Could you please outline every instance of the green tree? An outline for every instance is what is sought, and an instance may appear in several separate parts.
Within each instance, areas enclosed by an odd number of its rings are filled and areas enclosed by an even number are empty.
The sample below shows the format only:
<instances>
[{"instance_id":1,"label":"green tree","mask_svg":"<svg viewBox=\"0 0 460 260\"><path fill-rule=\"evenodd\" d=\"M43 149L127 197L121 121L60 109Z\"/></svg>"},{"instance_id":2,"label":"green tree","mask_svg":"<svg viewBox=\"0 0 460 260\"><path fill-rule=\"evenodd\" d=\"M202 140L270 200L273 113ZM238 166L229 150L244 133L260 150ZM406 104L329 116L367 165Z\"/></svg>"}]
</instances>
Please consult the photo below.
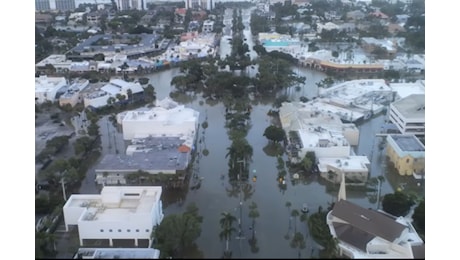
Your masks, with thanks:
<instances>
[{"instance_id":1,"label":"green tree","mask_svg":"<svg viewBox=\"0 0 460 260\"><path fill-rule=\"evenodd\" d=\"M268 139L276 143L280 142L284 140L286 136L284 129L281 128L273 125L269 125L265 130L263 136L264 136Z\"/></svg>"},{"instance_id":2,"label":"green tree","mask_svg":"<svg viewBox=\"0 0 460 260\"><path fill-rule=\"evenodd\" d=\"M80 155L88 152L92 149L92 145L93 141L90 137L84 136L79 138L75 141L74 146L75 153L76 155Z\"/></svg>"},{"instance_id":3,"label":"green tree","mask_svg":"<svg viewBox=\"0 0 460 260\"><path fill-rule=\"evenodd\" d=\"M306 246L305 240L303 235L299 232L295 232L293 238L290 243L291 248L297 248L299 249L298 253L299 259L301 256L301 249L304 249Z\"/></svg>"},{"instance_id":4,"label":"green tree","mask_svg":"<svg viewBox=\"0 0 460 260\"><path fill-rule=\"evenodd\" d=\"M88 135L92 136L94 137L99 135L99 125L96 123L92 121L90 125L88 127Z\"/></svg>"},{"instance_id":5,"label":"green tree","mask_svg":"<svg viewBox=\"0 0 460 260\"><path fill-rule=\"evenodd\" d=\"M253 200L249 206L249 211L248 215L252 220L252 236L253 240L255 236L255 219L259 217L260 216L259 212L257 208L258 207L256 203Z\"/></svg>"},{"instance_id":6,"label":"green tree","mask_svg":"<svg viewBox=\"0 0 460 260\"><path fill-rule=\"evenodd\" d=\"M149 102L147 103L153 102L156 98L156 94L154 86L150 84L148 84L148 86L144 88L144 96L145 102Z\"/></svg>"},{"instance_id":7,"label":"green tree","mask_svg":"<svg viewBox=\"0 0 460 260\"><path fill-rule=\"evenodd\" d=\"M291 212L291 215L294 219L294 233L297 233L296 226L296 222L297 218L300 214L298 210L297 209L293 209Z\"/></svg>"},{"instance_id":8,"label":"green tree","mask_svg":"<svg viewBox=\"0 0 460 260\"><path fill-rule=\"evenodd\" d=\"M183 258L186 250L194 246L194 241L201 235L201 229L202 217L198 215L198 210L196 205L189 205L183 214L174 214L166 216L159 225L157 225L152 233L157 243L155 247L159 249L161 253L161 258L166 258L170 257L177 258Z\"/></svg>"},{"instance_id":9,"label":"green tree","mask_svg":"<svg viewBox=\"0 0 460 260\"><path fill-rule=\"evenodd\" d=\"M291 205L292 207L292 203L289 201L288 200L285 204L285 205L288 209L288 211L289 215L291 211L290 210Z\"/></svg>"},{"instance_id":10,"label":"green tree","mask_svg":"<svg viewBox=\"0 0 460 260\"><path fill-rule=\"evenodd\" d=\"M234 231L235 233L236 231L237 230L233 227L233 223L237 220L235 216L228 212L222 212L221 214L221 218L219 222L222 230L219 234L219 236L220 240L224 240L226 241L226 245L224 255L228 255L231 254L229 250L229 242Z\"/></svg>"},{"instance_id":11,"label":"green tree","mask_svg":"<svg viewBox=\"0 0 460 260\"><path fill-rule=\"evenodd\" d=\"M425 200L423 199L419 204L417 207L415 207L412 217L414 224L414 225L419 232L420 233L424 234L425 232Z\"/></svg>"},{"instance_id":12,"label":"green tree","mask_svg":"<svg viewBox=\"0 0 460 260\"><path fill-rule=\"evenodd\" d=\"M384 211L398 217L401 216L406 216L408 212L409 212L412 205L414 205L414 201L406 194L402 192L398 191L397 191L392 194L386 194L383 198L382 203L382 207Z\"/></svg>"},{"instance_id":13,"label":"green tree","mask_svg":"<svg viewBox=\"0 0 460 260\"><path fill-rule=\"evenodd\" d=\"M314 152L307 152L306 154L300 163L302 167L302 169L306 171L306 172L310 172L314 165L315 165L316 161L315 162L316 158Z\"/></svg>"},{"instance_id":14,"label":"green tree","mask_svg":"<svg viewBox=\"0 0 460 260\"><path fill-rule=\"evenodd\" d=\"M54 249L55 238L53 234L50 234L46 232L35 232L35 258L37 259L54 258L56 254L56 252Z\"/></svg>"}]
</instances>

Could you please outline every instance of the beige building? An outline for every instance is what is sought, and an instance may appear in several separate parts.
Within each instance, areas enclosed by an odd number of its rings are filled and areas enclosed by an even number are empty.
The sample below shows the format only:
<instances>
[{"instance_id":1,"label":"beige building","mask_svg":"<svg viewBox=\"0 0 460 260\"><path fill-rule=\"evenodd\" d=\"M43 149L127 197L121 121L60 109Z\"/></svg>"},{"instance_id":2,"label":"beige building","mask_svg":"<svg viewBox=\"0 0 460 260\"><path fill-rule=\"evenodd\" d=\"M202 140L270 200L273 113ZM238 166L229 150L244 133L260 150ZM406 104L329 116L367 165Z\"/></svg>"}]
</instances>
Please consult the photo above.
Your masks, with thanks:
<instances>
[{"instance_id":1,"label":"beige building","mask_svg":"<svg viewBox=\"0 0 460 260\"><path fill-rule=\"evenodd\" d=\"M425 148L423 144L413 135L387 135L387 155L393 164L400 175L414 175L415 178L424 178L425 172Z\"/></svg>"}]
</instances>

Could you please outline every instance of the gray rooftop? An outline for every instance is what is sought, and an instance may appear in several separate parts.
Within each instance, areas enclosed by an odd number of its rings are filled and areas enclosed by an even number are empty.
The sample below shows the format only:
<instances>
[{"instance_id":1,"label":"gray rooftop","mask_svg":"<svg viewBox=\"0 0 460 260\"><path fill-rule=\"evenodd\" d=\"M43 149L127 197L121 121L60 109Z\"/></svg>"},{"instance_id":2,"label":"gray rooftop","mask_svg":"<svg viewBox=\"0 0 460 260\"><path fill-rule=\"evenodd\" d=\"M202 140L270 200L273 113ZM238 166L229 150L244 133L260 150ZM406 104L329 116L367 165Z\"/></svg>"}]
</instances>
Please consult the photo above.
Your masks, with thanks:
<instances>
[{"instance_id":1,"label":"gray rooftop","mask_svg":"<svg viewBox=\"0 0 460 260\"><path fill-rule=\"evenodd\" d=\"M365 242L377 236L391 242L395 241L396 238L400 237L403 231L406 227L403 225L377 211L369 209L363 208L348 201L344 200L336 202L332 211L332 215L347 222L349 226L342 229L341 233L348 239L348 243L352 244L361 245Z\"/></svg>"},{"instance_id":2,"label":"gray rooftop","mask_svg":"<svg viewBox=\"0 0 460 260\"><path fill-rule=\"evenodd\" d=\"M82 52L89 49L93 49L95 53L96 52L106 52L110 51L113 52L121 47L127 51L134 51L140 48L154 48L155 41L158 39L158 36L151 34L141 34L135 35L125 34L118 36L126 40L135 37L140 37L141 39L139 43L134 45L124 44L116 44L116 43L108 45L91 45L100 39L104 39L108 41L115 41L115 37L110 34L101 34L99 35L94 35L90 37L83 42L74 47L71 51Z\"/></svg>"},{"instance_id":3,"label":"gray rooftop","mask_svg":"<svg viewBox=\"0 0 460 260\"><path fill-rule=\"evenodd\" d=\"M420 118L424 119L425 117L425 94L413 94L408 96L393 103L392 102L392 106L396 108L404 117L409 118Z\"/></svg>"},{"instance_id":4,"label":"gray rooftop","mask_svg":"<svg viewBox=\"0 0 460 260\"><path fill-rule=\"evenodd\" d=\"M414 151L418 151L420 152L425 151L425 148L417 138L413 135L391 135L391 137L399 147L402 151L407 151L405 152Z\"/></svg>"},{"instance_id":5,"label":"gray rooftop","mask_svg":"<svg viewBox=\"0 0 460 260\"><path fill-rule=\"evenodd\" d=\"M135 172L139 170L149 171L150 170L182 170L186 169L190 155L190 151L186 152L180 152L178 149L184 141L176 137L152 137L144 139L144 143L139 143L137 151L130 156L126 155L110 154L105 155L96 168L96 171L107 171L109 172L113 170L120 171L130 171Z\"/></svg>"}]
</instances>

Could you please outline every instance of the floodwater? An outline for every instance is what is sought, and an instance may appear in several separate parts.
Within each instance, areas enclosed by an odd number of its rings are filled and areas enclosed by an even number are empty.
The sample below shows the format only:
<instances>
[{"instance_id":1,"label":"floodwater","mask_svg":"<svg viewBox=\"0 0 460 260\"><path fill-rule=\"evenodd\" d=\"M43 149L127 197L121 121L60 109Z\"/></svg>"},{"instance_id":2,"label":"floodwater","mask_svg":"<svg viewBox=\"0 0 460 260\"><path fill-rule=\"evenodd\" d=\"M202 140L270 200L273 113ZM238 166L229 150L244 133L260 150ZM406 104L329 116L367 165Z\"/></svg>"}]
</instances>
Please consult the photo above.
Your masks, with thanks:
<instances>
[{"instance_id":1,"label":"floodwater","mask_svg":"<svg viewBox=\"0 0 460 260\"><path fill-rule=\"evenodd\" d=\"M246 137L253 150L253 156L250 168L249 192L244 193L241 207L238 193L232 192L232 188L228 181L228 160L225 156L230 143L225 126L225 107L221 103L209 104L198 95L186 97L181 103L200 112L200 124L207 120L208 128L199 130L197 149L200 154L193 163L193 173L202 179L200 189L189 189L180 201L177 196L163 192L164 210L165 215L182 213L188 204L195 202L203 219L201 235L196 242L204 258L221 258L226 242L219 239L221 213L226 211L241 219L242 235L234 234L230 242L233 258L299 258L299 249L290 248L290 239L297 228L305 237L308 233L305 223L301 222L299 217L295 219L290 218L290 210L294 209L301 210L303 204L307 203L311 212L316 212L320 206L325 209L336 200L337 192L326 187L326 182L316 175L311 175L301 180L291 180L290 174L287 175L286 190L280 190L277 180L277 158L264 153L264 148L269 142L263 135L264 129L270 125L272 119L267 114L275 97L258 102L254 102L251 114L251 127ZM380 138L375 138L385 119L385 115L378 115L358 126L361 134L359 144L354 150L356 154L372 157L371 176L384 176L386 180L382 183L381 195L392 193L399 182L415 183L412 177L402 178L393 173L386 164L384 149L379 149ZM318 94L316 83L326 77L323 73L300 68L293 68L295 73L308 79L297 91L294 87L278 95L287 94L291 100L298 101L302 95L311 99ZM99 123L102 136L103 153L123 152L122 135L104 118ZM173 90L170 84L172 77L181 74L178 67L147 76L155 89L158 99L164 99ZM363 207L377 208L377 201L363 191L347 191L347 199ZM256 220L255 229L258 251L254 253L248 241L252 235L248 206L252 201L257 204L260 215ZM310 258L312 253L317 257L318 249L313 243L311 238L307 237L307 246L300 251L301 258ZM90 174L81 186L94 186L94 177L89 182ZM293 203L289 210L285 205L288 201ZM202 153L203 149L207 149L209 153L206 157ZM256 183L250 179L257 175ZM250 36L249 31L245 30L245 35ZM252 44L251 36L246 39ZM234 226L238 230L238 222ZM222 173L226 178L221 179Z\"/></svg>"}]
</instances>

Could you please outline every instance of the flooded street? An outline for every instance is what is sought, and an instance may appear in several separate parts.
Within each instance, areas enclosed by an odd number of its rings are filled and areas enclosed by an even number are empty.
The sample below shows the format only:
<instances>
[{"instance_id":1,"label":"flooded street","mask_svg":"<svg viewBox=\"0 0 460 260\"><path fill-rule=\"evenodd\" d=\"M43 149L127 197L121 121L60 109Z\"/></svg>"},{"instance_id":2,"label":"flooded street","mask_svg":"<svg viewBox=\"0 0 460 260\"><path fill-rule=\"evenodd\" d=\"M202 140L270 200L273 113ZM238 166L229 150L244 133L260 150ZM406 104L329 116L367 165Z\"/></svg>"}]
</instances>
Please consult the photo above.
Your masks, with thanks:
<instances>
[{"instance_id":1,"label":"flooded street","mask_svg":"<svg viewBox=\"0 0 460 260\"><path fill-rule=\"evenodd\" d=\"M251 113L251 127L246 137L253 150L252 162L250 164L250 178L257 176L256 182L248 181L249 187L243 195L243 201L240 212L239 193L233 191L228 181L228 166L227 149L231 144L225 126L225 106L221 103L213 105L196 95L183 101L184 105L200 112L200 124L206 120L209 126L204 130L200 127L197 145L199 155L195 159L192 172L203 178L200 189L189 189L182 203L173 198L163 197L164 215L182 213L188 204L195 202L203 219L201 235L196 242L204 258L221 258L225 247L225 242L219 239L221 212L228 211L237 217L242 216L241 222L243 233L239 238L236 231L230 243L230 247L233 252L232 258L298 258L299 250L289 247L295 228L306 236L308 232L305 223L300 221L300 217L292 219L289 212L295 208L300 211L304 202L309 205L310 213L316 212L320 206L325 210L331 202L336 201L337 193L326 188L326 182L316 175L312 175L302 180L291 180L289 173L287 177L287 190L280 190L277 179L277 158L265 153L264 148L269 142L262 134L271 123L272 118L267 115L275 98L254 103ZM388 170L384 153L385 149L379 149L379 144L382 137L375 138L375 134L379 132L385 119L385 115L379 115L359 125L360 133L359 145L353 149L357 155L367 155L372 163L370 173L372 177L383 175L386 180L382 184L381 195L392 193L395 188L392 184L400 182L401 178ZM318 90L316 83L327 77L322 73L302 68L293 67L294 72L307 78L305 84L296 90L295 86L278 95L287 94L290 100L298 102L301 95L311 99L317 96ZM120 132L105 117L99 121L103 150L102 154L119 152L124 153L125 146ZM154 87L159 100L167 97L172 90L170 83L172 78L180 73L179 67L146 76ZM363 207L376 208L378 203L362 191L347 191L347 199ZM248 240L252 237L251 220L248 216L250 202L257 204L260 215L255 221L255 234L258 250L252 250ZM96 193L94 181L94 167L82 184L81 193ZM310 258L312 253L317 257L318 249L312 245L312 239L307 235L306 247L300 251L302 258ZM252 50L252 38L248 29L243 31ZM221 45L221 55L229 52L230 45ZM203 149L209 150L209 155L203 156ZM286 202L292 202L291 208L286 208ZM244 14L244 21L248 20L248 14ZM402 181L413 183L409 178ZM164 191L162 196L168 196ZM251 58L255 57L251 51ZM220 178L223 173L225 178Z\"/></svg>"}]
</instances>

